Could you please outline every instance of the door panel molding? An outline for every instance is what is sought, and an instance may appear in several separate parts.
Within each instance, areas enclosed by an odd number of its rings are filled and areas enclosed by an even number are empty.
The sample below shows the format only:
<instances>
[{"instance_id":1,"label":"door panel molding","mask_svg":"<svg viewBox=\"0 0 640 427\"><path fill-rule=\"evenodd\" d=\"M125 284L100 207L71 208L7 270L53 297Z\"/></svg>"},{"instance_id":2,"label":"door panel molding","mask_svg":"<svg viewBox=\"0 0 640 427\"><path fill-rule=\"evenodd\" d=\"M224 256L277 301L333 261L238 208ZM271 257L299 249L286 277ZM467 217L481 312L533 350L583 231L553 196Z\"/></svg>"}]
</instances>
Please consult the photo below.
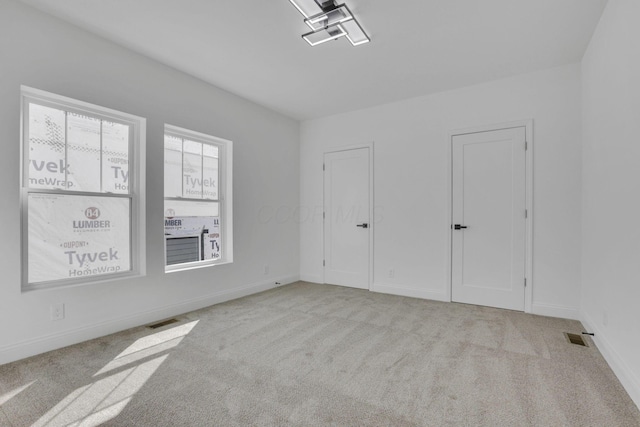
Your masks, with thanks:
<instances>
[{"instance_id":1,"label":"door panel molding","mask_svg":"<svg viewBox=\"0 0 640 427\"><path fill-rule=\"evenodd\" d=\"M470 127L454 128L448 132L446 141L448 157L447 166L447 192L447 222L443 225L443 229L448 235L447 241L445 275L447 279L446 292L446 301L452 301L452 241L453 235L450 228L453 220L453 159L452 146L454 137L468 134L524 127L527 146L525 157L525 201L527 212L525 238L525 276L526 282L525 293L524 310L527 314L532 312L534 279L533 274L533 220L534 216L533 199L533 169L534 147L533 119L523 119L525 120L514 121Z\"/></svg>"},{"instance_id":2,"label":"door panel molding","mask_svg":"<svg viewBox=\"0 0 640 427\"><path fill-rule=\"evenodd\" d=\"M371 291L374 281L374 240L376 223L376 219L374 215L374 208L375 204L374 197L374 142L337 146L331 146L325 149L322 155L323 164L326 155L328 154L367 148L369 159L369 221L368 225L369 241L369 267L367 288ZM326 255L326 221L323 221L322 234L322 249L323 259ZM324 170L323 173L323 212L326 208L324 181L325 183ZM326 267L322 268L322 283L326 283Z\"/></svg>"}]
</instances>

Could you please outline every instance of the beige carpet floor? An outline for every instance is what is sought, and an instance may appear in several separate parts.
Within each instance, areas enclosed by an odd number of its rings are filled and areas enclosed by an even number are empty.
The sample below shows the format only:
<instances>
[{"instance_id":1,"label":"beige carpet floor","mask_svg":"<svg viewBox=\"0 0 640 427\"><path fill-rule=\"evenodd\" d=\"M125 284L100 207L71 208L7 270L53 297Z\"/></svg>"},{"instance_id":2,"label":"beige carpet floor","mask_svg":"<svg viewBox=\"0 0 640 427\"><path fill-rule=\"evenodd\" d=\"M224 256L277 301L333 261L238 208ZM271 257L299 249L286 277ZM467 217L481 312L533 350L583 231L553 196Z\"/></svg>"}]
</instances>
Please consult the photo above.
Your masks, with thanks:
<instances>
[{"instance_id":1,"label":"beige carpet floor","mask_svg":"<svg viewBox=\"0 0 640 427\"><path fill-rule=\"evenodd\" d=\"M140 327L10 364L0 366L0 426L288 426L640 426L640 414L594 345L582 347L568 343L563 333L583 331L579 322L475 306L419 300L338 287L301 282L176 317L178 322L155 329Z\"/></svg>"}]
</instances>

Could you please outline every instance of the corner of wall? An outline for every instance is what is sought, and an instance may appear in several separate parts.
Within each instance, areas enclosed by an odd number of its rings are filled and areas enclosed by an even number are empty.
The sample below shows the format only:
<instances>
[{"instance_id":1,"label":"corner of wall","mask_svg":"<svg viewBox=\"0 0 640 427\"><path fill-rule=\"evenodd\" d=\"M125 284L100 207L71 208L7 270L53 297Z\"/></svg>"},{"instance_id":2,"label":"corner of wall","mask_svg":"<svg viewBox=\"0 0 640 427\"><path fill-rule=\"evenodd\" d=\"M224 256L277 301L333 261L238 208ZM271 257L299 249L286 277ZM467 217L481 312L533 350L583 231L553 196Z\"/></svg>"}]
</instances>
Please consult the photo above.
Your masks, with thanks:
<instances>
[{"instance_id":1,"label":"corner of wall","mask_svg":"<svg viewBox=\"0 0 640 427\"><path fill-rule=\"evenodd\" d=\"M640 379L635 376L632 370L607 339L605 334L597 327L597 323L593 321L584 311L581 315L581 321L586 330L591 332L595 335L592 338L596 346L613 371L616 376L638 408L640 408Z\"/></svg>"}]
</instances>

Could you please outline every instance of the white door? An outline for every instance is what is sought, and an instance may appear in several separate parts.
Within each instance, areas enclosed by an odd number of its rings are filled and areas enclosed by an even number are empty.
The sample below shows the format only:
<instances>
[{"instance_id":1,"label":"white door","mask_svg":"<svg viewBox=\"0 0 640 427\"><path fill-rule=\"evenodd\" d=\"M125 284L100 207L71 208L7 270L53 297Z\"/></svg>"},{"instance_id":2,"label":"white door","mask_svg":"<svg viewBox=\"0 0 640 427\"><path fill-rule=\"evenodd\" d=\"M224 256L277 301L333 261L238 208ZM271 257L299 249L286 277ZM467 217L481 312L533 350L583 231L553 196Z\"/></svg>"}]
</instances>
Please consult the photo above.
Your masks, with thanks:
<instances>
[{"instance_id":1,"label":"white door","mask_svg":"<svg viewBox=\"0 0 640 427\"><path fill-rule=\"evenodd\" d=\"M370 236L371 232L370 215L370 171L369 148L361 148L324 154L324 243L325 283L367 289L369 288Z\"/></svg>"},{"instance_id":2,"label":"white door","mask_svg":"<svg viewBox=\"0 0 640 427\"><path fill-rule=\"evenodd\" d=\"M525 127L512 128L452 136L452 301L524 311L525 288L526 202L526 156Z\"/></svg>"}]
</instances>

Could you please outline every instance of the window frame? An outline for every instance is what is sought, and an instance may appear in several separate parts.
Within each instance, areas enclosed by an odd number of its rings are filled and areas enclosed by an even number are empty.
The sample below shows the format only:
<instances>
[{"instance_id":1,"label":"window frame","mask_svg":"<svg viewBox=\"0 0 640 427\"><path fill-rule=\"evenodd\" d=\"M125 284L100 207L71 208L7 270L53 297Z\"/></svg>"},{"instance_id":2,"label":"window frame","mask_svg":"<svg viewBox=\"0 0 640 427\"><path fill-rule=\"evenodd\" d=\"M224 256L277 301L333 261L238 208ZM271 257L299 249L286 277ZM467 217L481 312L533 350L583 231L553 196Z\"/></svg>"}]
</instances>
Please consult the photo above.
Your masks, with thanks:
<instances>
[{"instance_id":1,"label":"window frame","mask_svg":"<svg viewBox=\"0 0 640 427\"><path fill-rule=\"evenodd\" d=\"M218 209L220 222L221 258L216 260L205 260L167 265L167 250L166 237L163 248L165 273L170 273L233 263L233 211L232 182L233 176L232 171L233 141L165 123L163 137L163 223L166 218L165 213L167 200L174 201L205 203L218 203ZM164 136L169 136L215 146L218 150L218 196L216 200L212 199L181 197L166 197L164 190L164 176L166 172ZM182 174L181 180L185 179Z\"/></svg>"},{"instance_id":2,"label":"window frame","mask_svg":"<svg viewBox=\"0 0 640 427\"><path fill-rule=\"evenodd\" d=\"M22 292L73 286L81 286L146 275L145 221L145 175L146 119L141 117L22 85L21 89L20 112L20 172L21 286ZM122 272L83 276L74 278L57 279L33 283L29 283L29 240L28 230L29 206L28 202L30 194L49 194L65 196L119 198L129 199L129 257L130 269ZM30 188L29 177L29 104L36 104L98 119L129 126L128 179L128 193L122 193L79 191L60 189ZM65 136L65 145L69 142Z\"/></svg>"}]
</instances>

